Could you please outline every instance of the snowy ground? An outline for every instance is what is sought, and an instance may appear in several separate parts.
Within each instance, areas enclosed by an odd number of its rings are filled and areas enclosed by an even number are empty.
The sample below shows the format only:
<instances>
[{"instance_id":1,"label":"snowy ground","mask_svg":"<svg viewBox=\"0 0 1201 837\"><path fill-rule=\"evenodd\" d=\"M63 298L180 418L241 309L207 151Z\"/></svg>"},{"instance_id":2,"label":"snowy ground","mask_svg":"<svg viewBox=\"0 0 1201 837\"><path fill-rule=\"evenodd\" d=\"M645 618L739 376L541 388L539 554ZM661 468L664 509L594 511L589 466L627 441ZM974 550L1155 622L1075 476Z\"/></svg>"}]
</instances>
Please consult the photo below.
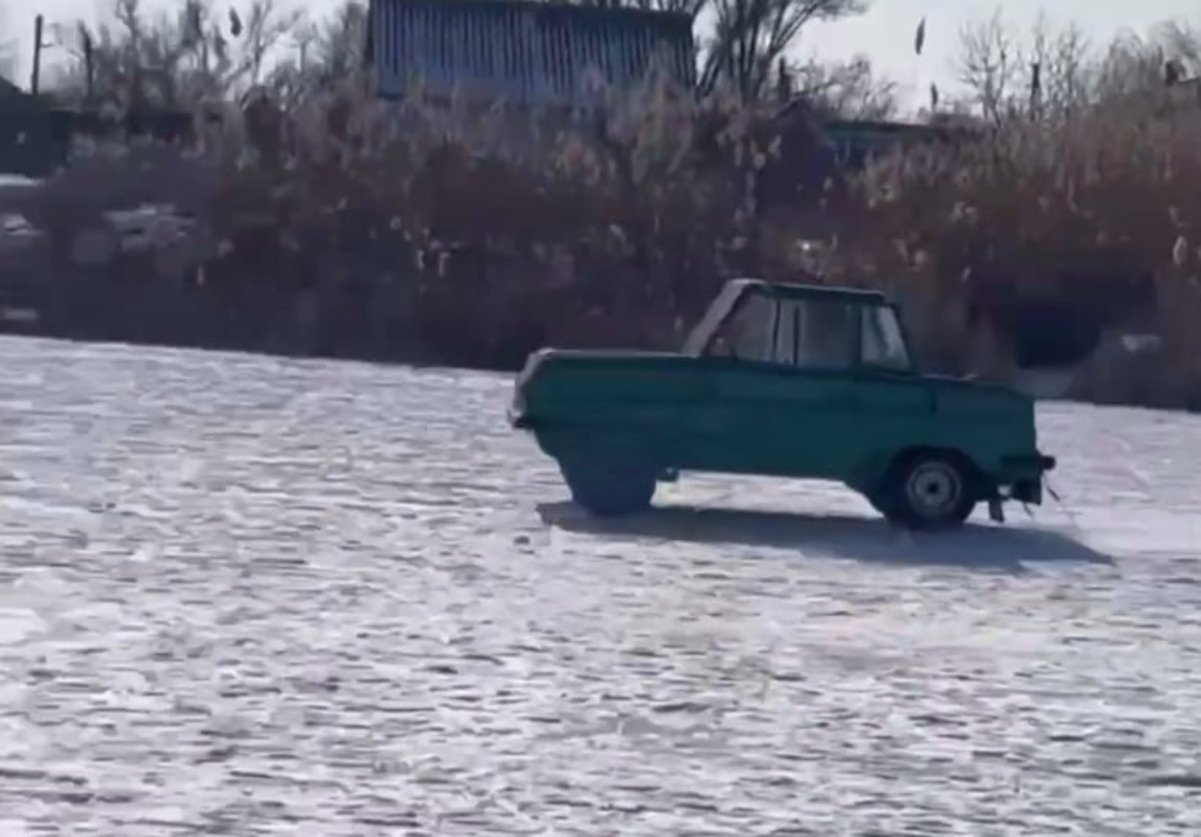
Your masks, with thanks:
<instances>
[{"instance_id":1,"label":"snowy ground","mask_svg":"<svg viewBox=\"0 0 1201 837\"><path fill-rule=\"evenodd\" d=\"M812 484L697 477L664 489L654 515L604 531L572 511L552 465L504 422L508 377L9 339L0 352L0 834L151 835L178 833L716 835L969 834L1198 835L1201 821L1201 419L1167 414L1054 405L1040 411L1044 447L1062 461L1055 480L1083 533L1055 506L950 536L907 538L890 533L853 494Z\"/></svg>"}]
</instances>

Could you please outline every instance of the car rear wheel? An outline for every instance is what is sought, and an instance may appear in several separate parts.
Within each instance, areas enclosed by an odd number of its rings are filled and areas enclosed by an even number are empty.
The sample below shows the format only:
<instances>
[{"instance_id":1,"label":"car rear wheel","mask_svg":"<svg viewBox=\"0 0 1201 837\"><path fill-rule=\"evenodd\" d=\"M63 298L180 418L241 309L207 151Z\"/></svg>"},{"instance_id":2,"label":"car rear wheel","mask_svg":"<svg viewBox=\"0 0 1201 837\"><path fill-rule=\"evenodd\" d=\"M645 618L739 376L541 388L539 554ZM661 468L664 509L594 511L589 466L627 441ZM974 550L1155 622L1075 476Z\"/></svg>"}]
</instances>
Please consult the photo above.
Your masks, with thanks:
<instances>
[{"instance_id":1,"label":"car rear wheel","mask_svg":"<svg viewBox=\"0 0 1201 837\"><path fill-rule=\"evenodd\" d=\"M606 460L599 457L589 457L561 463L561 470L574 502L597 517L615 517L632 515L646 510L651 504L656 488L656 473L653 468L637 463Z\"/></svg>"},{"instance_id":2,"label":"car rear wheel","mask_svg":"<svg viewBox=\"0 0 1201 837\"><path fill-rule=\"evenodd\" d=\"M892 469L881 490L869 499L873 506L891 521L911 529L924 530L945 529L959 526L970 516L979 498L979 489L972 466L960 457L940 452L921 452L903 457Z\"/></svg>"}]
</instances>

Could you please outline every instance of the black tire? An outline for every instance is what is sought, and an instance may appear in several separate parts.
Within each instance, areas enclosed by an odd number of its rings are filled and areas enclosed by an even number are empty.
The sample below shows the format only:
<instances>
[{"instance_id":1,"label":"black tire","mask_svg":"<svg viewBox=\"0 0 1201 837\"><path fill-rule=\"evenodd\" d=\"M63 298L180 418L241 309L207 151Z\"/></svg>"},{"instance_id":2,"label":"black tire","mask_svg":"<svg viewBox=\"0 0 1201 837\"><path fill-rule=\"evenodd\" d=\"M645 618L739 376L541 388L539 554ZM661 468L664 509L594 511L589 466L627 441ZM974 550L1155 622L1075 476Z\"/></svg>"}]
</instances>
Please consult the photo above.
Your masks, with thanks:
<instances>
[{"instance_id":1,"label":"black tire","mask_svg":"<svg viewBox=\"0 0 1201 837\"><path fill-rule=\"evenodd\" d=\"M875 491L864 495L867 500L874 510L882 516L889 520L894 520L896 514L888 492L883 490Z\"/></svg>"},{"instance_id":2,"label":"black tire","mask_svg":"<svg viewBox=\"0 0 1201 837\"><path fill-rule=\"evenodd\" d=\"M980 485L974 468L962 457L943 452L917 452L902 457L890 469L880 489L868 497L872 505L891 522L912 530L944 530L961 526L971 514L980 499Z\"/></svg>"},{"instance_id":3,"label":"black tire","mask_svg":"<svg viewBox=\"0 0 1201 837\"><path fill-rule=\"evenodd\" d=\"M597 517L617 517L633 515L645 511L650 507L657 485L655 469L643 464L605 460L598 457L589 457L561 464L561 470L575 503Z\"/></svg>"}]
</instances>

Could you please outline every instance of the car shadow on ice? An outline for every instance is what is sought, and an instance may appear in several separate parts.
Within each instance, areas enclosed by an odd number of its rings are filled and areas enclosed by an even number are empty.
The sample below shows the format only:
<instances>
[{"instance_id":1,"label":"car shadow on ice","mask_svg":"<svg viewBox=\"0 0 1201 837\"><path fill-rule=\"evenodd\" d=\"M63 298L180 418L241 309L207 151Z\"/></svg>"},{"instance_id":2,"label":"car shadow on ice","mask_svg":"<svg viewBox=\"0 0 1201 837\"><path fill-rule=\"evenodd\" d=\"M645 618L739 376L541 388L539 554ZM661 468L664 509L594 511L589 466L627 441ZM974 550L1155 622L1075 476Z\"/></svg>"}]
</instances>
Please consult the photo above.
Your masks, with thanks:
<instances>
[{"instance_id":1,"label":"car shadow on ice","mask_svg":"<svg viewBox=\"0 0 1201 837\"><path fill-rule=\"evenodd\" d=\"M596 519L570 502L542 503L536 508L544 524L567 531L648 540L799 550L806 555L839 557L878 563L938 565L1020 572L1030 564L1048 562L1076 562L1109 565L1113 559L1059 531L1010 524L999 526L970 523L953 532L913 533L896 529L883 520L849 515L816 515L706 507L660 506L635 517L620 519Z\"/></svg>"}]
</instances>

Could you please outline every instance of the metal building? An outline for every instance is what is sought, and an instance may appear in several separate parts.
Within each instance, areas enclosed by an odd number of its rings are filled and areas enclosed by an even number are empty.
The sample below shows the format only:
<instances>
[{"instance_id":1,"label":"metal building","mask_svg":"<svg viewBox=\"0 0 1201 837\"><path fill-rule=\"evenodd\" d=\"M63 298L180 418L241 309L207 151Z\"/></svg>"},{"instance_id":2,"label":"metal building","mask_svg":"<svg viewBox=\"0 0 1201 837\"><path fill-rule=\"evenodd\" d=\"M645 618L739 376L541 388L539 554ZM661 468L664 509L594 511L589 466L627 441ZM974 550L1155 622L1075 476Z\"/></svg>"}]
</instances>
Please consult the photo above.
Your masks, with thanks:
<instances>
[{"instance_id":1,"label":"metal building","mask_svg":"<svg viewBox=\"0 0 1201 837\"><path fill-rule=\"evenodd\" d=\"M687 89L695 85L696 63L691 19L683 14L625 8L571 5L520 0L371 0L366 60L379 94L390 99L402 96L415 84L421 84L427 92L437 96L459 92L468 96L525 105L571 106L579 103L599 78L610 88L626 89L656 70Z\"/></svg>"}]
</instances>

